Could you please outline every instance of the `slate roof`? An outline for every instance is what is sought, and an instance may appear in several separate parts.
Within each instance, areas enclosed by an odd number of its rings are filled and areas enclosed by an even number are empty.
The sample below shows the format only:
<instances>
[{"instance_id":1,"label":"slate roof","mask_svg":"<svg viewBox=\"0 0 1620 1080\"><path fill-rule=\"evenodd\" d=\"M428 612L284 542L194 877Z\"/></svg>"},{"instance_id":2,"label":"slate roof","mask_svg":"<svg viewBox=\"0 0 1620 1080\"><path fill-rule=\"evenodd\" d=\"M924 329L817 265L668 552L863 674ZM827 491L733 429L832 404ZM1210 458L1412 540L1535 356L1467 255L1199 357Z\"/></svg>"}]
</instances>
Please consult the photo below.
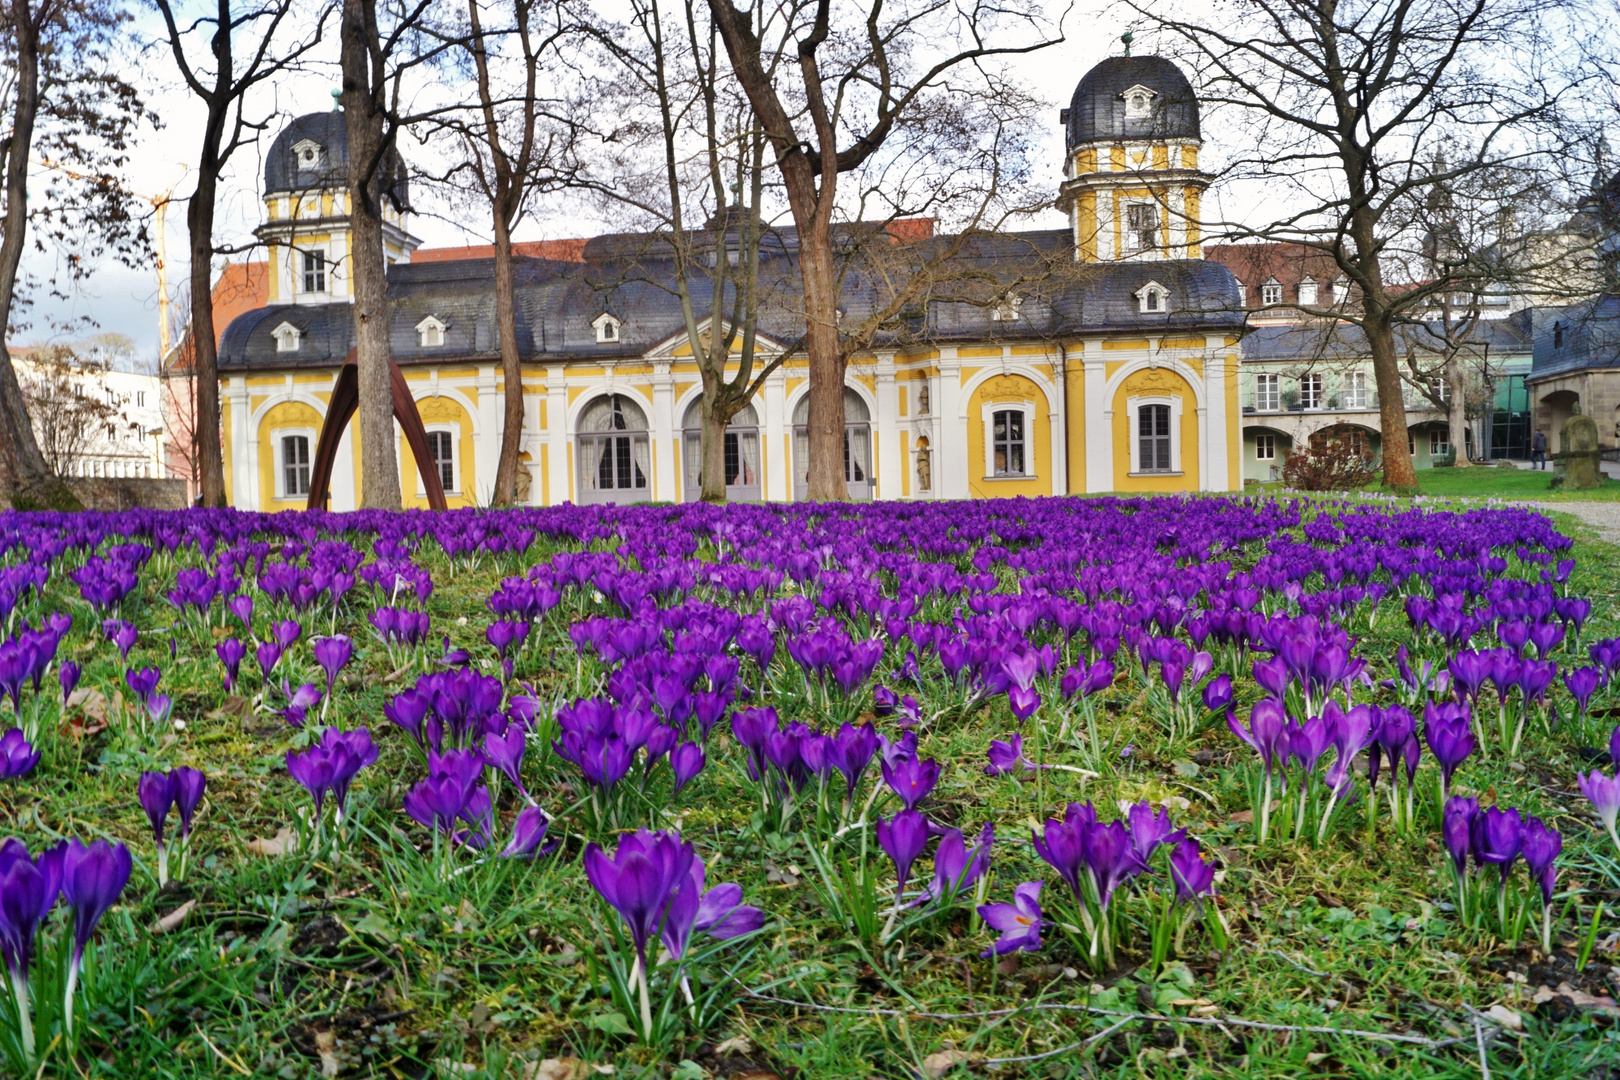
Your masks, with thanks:
<instances>
[{"instance_id":1,"label":"slate roof","mask_svg":"<svg viewBox=\"0 0 1620 1080\"><path fill-rule=\"evenodd\" d=\"M1078 83L1069 110L1066 141L1068 151L1091 142L1113 142L1129 139L1200 139L1199 105L1194 90L1178 65L1161 56L1112 56L1095 65ZM1139 84L1157 92L1147 117L1127 119L1123 91Z\"/></svg>"},{"instance_id":2,"label":"slate roof","mask_svg":"<svg viewBox=\"0 0 1620 1080\"><path fill-rule=\"evenodd\" d=\"M1560 308L1536 310L1533 363L1530 378L1537 379L1585 370L1620 367L1620 294L1606 293L1591 301Z\"/></svg>"},{"instance_id":3,"label":"slate roof","mask_svg":"<svg viewBox=\"0 0 1620 1080\"><path fill-rule=\"evenodd\" d=\"M908 244L880 243L850 257L841 295L842 325L852 329L890 302L889 281L931 267L927 291L879 329L873 348L913 344L1049 339L1089 333L1240 332L1244 323L1235 280L1225 266L1204 260L1075 264L1068 229L978 236L939 236ZM674 286L673 264L659 238L645 234L615 234L587 241L583 261L517 258L516 303L520 354L529 362L641 357L686 328ZM394 356L402 365L494 358L499 355L491 258L395 265L389 271L390 322ZM350 304L274 305L240 315L224 332L219 361L222 370L328 366L341 363L354 342ZM775 230L762 247L760 333L790 345L803 334L795 232ZM1144 314L1134 293L1153 280L1169 291L1168 311ZM430 315L447 325L444 347L422 348L415 326ZM700 318L714 308L714 286L707 274L695 274L690 286ZM619 342L598 345L592 323L604 310L622 321ZM284 320L303 334L297 351L280 353L271 334ZM1017 318L1001 321L992 317L1008 295L1018 296ZM727 319L734 293L728 286L719 315ZM839 237L847 251L859 231L847 228Z\"/></svg>"},{"instance_id":4,"label":"slate roof","mask_svg":"<svg viewBox=\"0 0 1620 1080\"><path fill-rule=\"evenodd\" d=\"M273 140L265 160L264 196L320 189L341 188L347 186L349 161L345 115L340 110L306 114L295 119ZM408 207L408 187L404 166L397 152L392 152L383 172L393 176L391 191L397 207ZM323 148L320 159L313 169L300 169L294 147L307 139Z\"/></svg>"},{"instance_id":5,"label":"slate roof","mask_svg":"<svg viewBox=\"0 0 1620 1080\"><path fill-rule=\"evenodd\" d=\"M1243 356L1245 361L1367 360L1371 355L1364 332L1354 324L1314 321L1256 326L1243 338ZM1530 354L1531 340L1526 318L1514 318L1479 321L1468 338L1468 346L1479 355L1487 348L1493 361ZM1401 326L1396 329L1397 349L1404 351L1409 342L1420 348L1437 348L1443 337L1437 323L1432 330L1419 326Z\"/></svg>"}]
</instances>

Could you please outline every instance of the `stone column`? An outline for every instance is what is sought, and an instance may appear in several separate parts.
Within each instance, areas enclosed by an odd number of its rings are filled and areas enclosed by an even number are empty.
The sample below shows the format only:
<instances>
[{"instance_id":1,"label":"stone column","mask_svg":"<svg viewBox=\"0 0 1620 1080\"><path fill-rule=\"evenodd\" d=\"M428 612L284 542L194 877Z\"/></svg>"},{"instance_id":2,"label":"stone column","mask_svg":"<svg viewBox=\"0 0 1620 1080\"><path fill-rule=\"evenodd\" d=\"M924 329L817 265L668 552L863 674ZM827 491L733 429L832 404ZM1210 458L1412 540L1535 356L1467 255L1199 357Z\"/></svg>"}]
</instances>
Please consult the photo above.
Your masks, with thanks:
<instances>
[{"instance_id":1,"label":"stone column","mask_svg":"<svg viewBox=\"0 0 1620 1080\"><path fill-rule=\"evenodd\" d=\"M938 427L940 435L934 446L935 471L934 484L938 498L968 498L969 492L967 441L970 421L963 413L964 406L961 390L961 364L955 347L944 347L937 365L940 372L936 387L935 407L940 419Z\"/></svg>"},{"instance_id":2,"label":"stone column","mask_svg":"<svg viewBox=\"0 0 1620 1080\"><path fill-rule=\"evenodd\" d=\"M1112 434L1113 418L1112 402L1107 400L1105 364L1099 341L1087 341L1081 358L1084 378L1085 492L1101 492L1111 490L1113 486Z\"/></svg>"},{"instance_id":3,"label":"stone column","mask_svg":"<svg viewBox=\"0 0 1620 1080\"><path fill-rule=\"evenodd\" d=\"M902 492L902 476L905 464L902 452L894 354L890 352L877 355L875 396L877 407L874 426L876 445L877 482L875 497L879 499L899 499Z\"/></svg>"},{"instance_id":4,"label":"stone column","mask_svg":"<svg viewBox=\"0 0 1620 1080\"><path fill-rule=\"evenodd\" d=\"M493 497L499 461L504 413L504 393L497 395L496 369L493 364L479 365L476 385L479 420L479 437L474 440L477 490L466 492L479 504L488 503ZM521 385L516 391L521 394Z\"/></svg>"},{"instance_id":5,"label":"stone column","mask_svg":"<svg viewBox=\"0 0 1620 1080\"><path fill-rule=\"evenodd\" d=\"M1067 491L1067 457L1065 452L1067 416L1065 411L1066 395L1064 391L1066 377L1066 361L1059 355L1055 356L1049 355L1048 359L1053 368L1052 398L1049 402L1048 415L1050 426L1050 459L1052 463L1049 492L1053 495L1064 495Z\"/></svg>"},{"instance_id":6,"label":"stone column","mask_svg":"<svg viewBox=\"0 0 1620 1080\"><path fill-rule=\"evenodd\" d=\"M252 448L257 444L256 432L249 430L249 401L244 376L236 375L231 377L225 394L231 408L232 426L232 502L237 509L250 510L258 508L252 479L251 459L257 457Z\"/></svg>"},{"instance_id":7,"label":"stone column","mask_svg":"<svg viewBox=\"0 0 1620 1080\"><path fill-rule=\"evenodd\" d=\"M547 393L546 417L548 464L549 505L558 505L572 499L570 483L565 366L558 362L547 369L546 385Z\"/></svg>"},{"instance_id":8,"label":"stone column","mask_svg":"<svg viewBox=\"0 0 1620 1080\"><path fill-rule=\"evenodd\" d=\"M766 500L791 501L793 497L789 459L791 453L785 402L786 398L786 374L779 368L767 377L759 395L764 484L761 497Z\"/></svg>"},{"instance_id":9,"label":"stone column","mask_svg":"<svg viewBox=\"0 0 1620 1080\"><path fill-rule=\"evenodd\" d=\"M1205 405L1199 416L1201 441L1207 450L1201 463L1201 485L1204 490L1223 491L1230 487L1229 466L1229 413L1226 392L1226 353L1223 342L1218 338L1206 339L1204 363L1204 391Z\"/></svg>"},{"instance_id":10,"label":"stone column","mask_svg":"<svg viewBox=\"0 0 1620 1080\"><path fill-rule=\"evenodd\" d=\"M654 499L680 502L683 496L676 467L678 435L674 413L674 384L667 360L654 362L652 381L653 402L649 436L653 445L654 469Z\"/></svg>"}]
</instances>

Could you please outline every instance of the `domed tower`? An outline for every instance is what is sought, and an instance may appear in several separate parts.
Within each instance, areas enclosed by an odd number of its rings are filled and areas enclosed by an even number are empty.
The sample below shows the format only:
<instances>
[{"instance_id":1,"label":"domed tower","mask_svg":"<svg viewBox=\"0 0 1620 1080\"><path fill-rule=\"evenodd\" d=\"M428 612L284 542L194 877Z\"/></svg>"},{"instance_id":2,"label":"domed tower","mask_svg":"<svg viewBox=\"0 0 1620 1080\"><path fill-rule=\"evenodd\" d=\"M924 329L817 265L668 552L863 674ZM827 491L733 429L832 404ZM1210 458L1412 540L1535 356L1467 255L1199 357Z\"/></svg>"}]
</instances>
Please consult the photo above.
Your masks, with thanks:
<instances>
[{"instance_id":1,"label":"domed tower","mask_svg":"<svg viewBox=\"0 0 1620 1080\"><path fill-rule=\"evenodd\" d=\"M308 114L295 119L274 139L264 164L265 221L255 232L267 248L269 265L268 296L269 304L318 304L353 301L348 264L350 241L347 134L344 115L336 106L332 111ZM390 180L384 202L384 245L388 263L407 262L420 241L407 231L408 191L403 162L394 154L385 169Z\"/></svg>"},{"instance_id":2,"label":"domed tower","mask_svg":"<svg viewBox=\"0 0 1620 1080\"><path fill-rule=\"evenodd\" d=\"M1200 259L1202 254L1198 222L1201 195L1211 179L1197 167L1201 144L1198 101L1188 80L1176 65L1164 57L1123 55L1104 59L1082 78L1062 119L1066 126L1065 176L1057 204L1071 215L1077 261Z\"/></svg>"}]
</instances>

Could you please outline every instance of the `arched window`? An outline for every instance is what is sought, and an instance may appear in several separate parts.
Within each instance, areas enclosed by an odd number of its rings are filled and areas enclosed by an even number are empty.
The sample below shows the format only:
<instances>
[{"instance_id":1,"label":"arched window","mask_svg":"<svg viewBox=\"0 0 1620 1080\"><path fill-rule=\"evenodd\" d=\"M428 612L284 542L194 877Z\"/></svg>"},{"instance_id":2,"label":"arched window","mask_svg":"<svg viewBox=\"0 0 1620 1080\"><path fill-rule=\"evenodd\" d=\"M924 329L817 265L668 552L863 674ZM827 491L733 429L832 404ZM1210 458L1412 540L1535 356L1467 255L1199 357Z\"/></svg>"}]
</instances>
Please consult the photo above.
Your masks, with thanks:
<instances>
[{"instance_id":1,"label":"arched window","mask_svg":"<svg viewBox=\"0 0 1620 1080\"><path fill-rule=\"evenodd\" d=\"M625 502L642 501L649 497L650 458L645 414L634 402L621 394L597 397L581 414L577 439L577 457L579 464L579 502L584 503Z\"/></svg>"},{"instance_id":2,"label":"arched window","mask_svg":"<svg viewBox=\"0 0 1620 1080\"><path fill-rule=\"evenodd\" d=\"M724 471L728 501L759 501L762 496L760 473L760 440L757 413L752 405L745 405L728 423L724 436ZM701 469L702 465L701 422L702 398L698 397L686 410L683 422L684 499L694 501L701 497Z\"/></svg>"},{"instance_id":3,"label":"arched window","mask_svg":"<svg viewBox=\"0 0 1620 1080\"><path fill-rule=\"evenodd\" d=\"M846 387L843 394L845 416L844 457L845 476L850 497L859 500L871 499L873 492L871 446L870 413L863 399L854 391ZM805 499L808 488L809 444L808 430L809 398L806 394L794 409L794 465L795 499Z\"/></svg>"}]
</instances>

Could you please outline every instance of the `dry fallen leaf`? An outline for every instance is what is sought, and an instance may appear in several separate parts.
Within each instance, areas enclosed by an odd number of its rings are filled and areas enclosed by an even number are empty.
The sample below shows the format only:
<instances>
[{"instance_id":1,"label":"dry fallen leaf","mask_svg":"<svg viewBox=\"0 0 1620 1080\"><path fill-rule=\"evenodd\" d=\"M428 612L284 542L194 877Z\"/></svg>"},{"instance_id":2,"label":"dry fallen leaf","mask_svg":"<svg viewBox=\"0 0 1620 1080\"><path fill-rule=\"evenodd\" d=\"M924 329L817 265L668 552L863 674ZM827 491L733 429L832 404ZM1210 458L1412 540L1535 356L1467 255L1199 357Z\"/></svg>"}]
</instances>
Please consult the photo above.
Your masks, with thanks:
<instances>
[{"instance_id":1,"label":"dry fallen leaf","mask_svg":"<svg viewBox=\"0 0 1620 1080\"><path fill-rule=\"evenodd\" d=\"M250 704L247 699L234 695L226 697L221 706L207 713L207 719L221 719L246 716L250 709Z\"/></svg>"},{"instance_id":2,"label":"dry fallen leaf","mask_svg":"<svg viewBox=\"0 0 1620 1080\"><path fill-rule=\"evenodd\" d=\"M247 841L246 847L249 853L269 857L280 857L296 849L297 839L291 828L283 826L273 838L258 838Z\"/></svg>"},{"instance_id":3,"label":"dry fallen leaf","mask_svg":"<svg viewBox=\"0 0 1620 1080\"><path fill-rule=\"evenodd\" d=\"M81 687L74 690L67 701L67 709L80 709L93 721L98 722L105 728L109 713L109 701L102 692L93 688Z\"/></svg>"},{"instance_id":4,"label":"dry fallen leaf","mask_svg":"<svg viewBox=\"0 0 1620 1080\"><path fill-rule=\"evenodd\" d=\"M526 1071L525 1080L587 1080L590 1074L589 1067L580 1059L571 1057L544 1059Z\"/></svg>"},{"instance_id":5,"label":"dry fallen leaf","mask_svg":"<svg viewBox=\"0 0 1620 1080\"><path fill-rule=\"evenodd\" d=\"M153 933L162 934L169 933L178 928L199 902L195 899L191 899L157 921L151 928Z\"/></svg>"},{"instance_id":6,"label":"dry fallen leaf","mask_svg":"<svg viewBox=\"0 0 1620 1080\"><path fill-rule=\"evenodd\" d=\"M1485 1016L1511 1030L1518 1031L1522 1029L1523 1024L1521 1015L1515 1011L1499 1004L1493 1006L1485 1012Z\"/></svg>"},{"instance_id":7,"label":"dry fallen leaf","mask_svg":"<svg viewBox=\"0 0 1620 1080\"><path fill-rule=\"evenodd\" d=\"M749 1039L743 1036L737 1036L728 1039L717 1045L714 1050L715 1057L725 1056L729 1054L746 1055L752 1052L753 1047Z\"/></svg>"},{"instance_id":8,"label":"dry fallen leaf","mask_svg":"<svg viewBox=\"0 0 1620 1080\"><path fill-rule=\"evenodd\" d=\"M922 1065L925 1076L933 1080L937 1080L958 1065L968 1061L970 1056L966 1051L955 1049L936 1052L924 1058Z\"/></svg>"},{"instance_id":9,"label":"dry fallen leaf","mask_svg":"<svg viewBox=\"0 0 1620 1080\"><path fill-rule=\"evenodd\" d=\"M341 1066L335 1052L336 1046L336 1038L331 1030L317 1032L315 1041L317 1050L321 1063L322 1075L326 1077L335 1077L339 1075Z\"/></svg>"}]
</instances>

